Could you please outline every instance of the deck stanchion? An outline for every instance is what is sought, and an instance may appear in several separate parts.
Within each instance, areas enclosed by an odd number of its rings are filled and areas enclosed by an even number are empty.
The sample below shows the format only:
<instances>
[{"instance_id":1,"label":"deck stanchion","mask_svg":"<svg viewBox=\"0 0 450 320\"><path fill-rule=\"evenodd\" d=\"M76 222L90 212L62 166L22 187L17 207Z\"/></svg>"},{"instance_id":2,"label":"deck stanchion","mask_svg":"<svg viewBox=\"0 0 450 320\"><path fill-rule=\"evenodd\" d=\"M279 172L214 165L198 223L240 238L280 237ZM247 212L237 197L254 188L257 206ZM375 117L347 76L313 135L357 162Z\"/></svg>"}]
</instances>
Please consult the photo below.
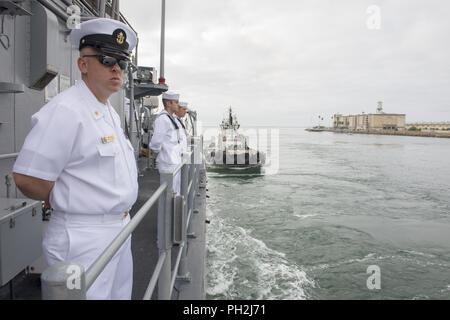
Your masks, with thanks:
<instances>
[{"instance_id":1,"label":"deck stanchion","mask_svg":"<svg viewBox=\"0 0 450 320\"><path fill-rule=\"evenodd\" d=\"M180 263L177 275L177 280L189 281L189 273L187 267L187 245L188 247L187 238L187 216L188 212L187 211L188 189L188 174L189 176L188 167L188 163L185 163L181 170L181 193L183 197L183 213L182 211L183 218L183 222L181 227L182 241L184 245L181 250L182 250ZM186 153L183 158L189 163Z\"/></svg>"},{"instance_id":2,"label":"deck stanchion","mask_svg":"<svg viewBox=\"0 0 450 320\"><path fill-rule=\"evenodd\" d=\"M172 226L173 186L173 172L165 172L161 170L160 172L161 178L161 183L167 182L167 188L164 195L159 199L158 212L158 246L160 255L165 253L166 257L163 264L158 282L158 300L170 300L171 266L172 232L171 234Z\"/></svg>"}]
</instances>

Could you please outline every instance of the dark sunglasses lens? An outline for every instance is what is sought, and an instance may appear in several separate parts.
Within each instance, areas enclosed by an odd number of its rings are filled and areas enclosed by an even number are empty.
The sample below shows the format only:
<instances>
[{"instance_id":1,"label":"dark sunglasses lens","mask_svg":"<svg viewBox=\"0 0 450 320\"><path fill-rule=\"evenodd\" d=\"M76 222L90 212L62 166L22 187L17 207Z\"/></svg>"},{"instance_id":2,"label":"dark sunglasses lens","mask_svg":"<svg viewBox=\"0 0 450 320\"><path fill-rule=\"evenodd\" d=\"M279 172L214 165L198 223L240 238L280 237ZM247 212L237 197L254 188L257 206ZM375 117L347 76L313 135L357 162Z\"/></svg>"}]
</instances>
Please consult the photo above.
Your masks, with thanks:
<instances>
[{"instance_id":1,"label":"dark sunglasses lens","mask_svg":"<svg viewBox=\"0 0 450 320\"><path fill-rule=\"evenodd\" d=\"M121 59L119 60L116 58L108 56L101 56L102 58L101 63L106 66L112 67L113 66L117 63L119 64L120 69L124 70L126 69L128 65L128 61L126 60Z\"/></svg>"},{"instance_id":2,"label":"dark sunglasses lens","mask_svg":"<svg viewBox=\"0 0 450 320\"><path fill-rule=\"evenodd\" d=\"M117 59L112 57L107 56L103 56L103 57L102 61L101 61L103 65L111 67L115 65L117 63Z\"/></svg>"},{"instance_id":3,"label":"dark sunglasses lens","mask_svg":"<svg viewBox=\"0 0 450 320\"><path fill-rule=\"evenodd\" d=\"M123 70L125 70L126 69L128 65L128 61L126 60L120 60L118 61L119 67Z\"/></svg>"}]
</instances>

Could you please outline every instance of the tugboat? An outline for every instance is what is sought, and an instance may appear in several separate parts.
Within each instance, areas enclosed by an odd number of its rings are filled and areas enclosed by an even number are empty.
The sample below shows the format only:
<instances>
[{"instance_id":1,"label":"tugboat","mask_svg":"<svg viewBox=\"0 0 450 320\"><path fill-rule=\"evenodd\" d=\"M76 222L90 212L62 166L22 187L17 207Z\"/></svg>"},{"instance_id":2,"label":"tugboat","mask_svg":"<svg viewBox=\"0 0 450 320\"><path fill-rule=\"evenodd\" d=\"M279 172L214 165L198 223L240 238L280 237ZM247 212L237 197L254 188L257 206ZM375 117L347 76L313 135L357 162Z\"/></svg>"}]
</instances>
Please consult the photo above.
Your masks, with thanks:
<instances>
[{"instance_id":1,"label":"tugboat","mask_svg":"<svg viewBox=\"0 0 450 320\"><path fill-rule=\"evenodd\" d=\"M248 137L245 136L239 133L240 124L238 122L236 116L233 112L230 106L226 115L219 126L220 128L220 132L217 139L217 144L213 141L207 148L205 152L206 164L208 170L226 170L230 169L235 170L244 170L259 171L261 167L265 164L265 153L250 148L248 144Z\"/></svg>"}]
</instances>

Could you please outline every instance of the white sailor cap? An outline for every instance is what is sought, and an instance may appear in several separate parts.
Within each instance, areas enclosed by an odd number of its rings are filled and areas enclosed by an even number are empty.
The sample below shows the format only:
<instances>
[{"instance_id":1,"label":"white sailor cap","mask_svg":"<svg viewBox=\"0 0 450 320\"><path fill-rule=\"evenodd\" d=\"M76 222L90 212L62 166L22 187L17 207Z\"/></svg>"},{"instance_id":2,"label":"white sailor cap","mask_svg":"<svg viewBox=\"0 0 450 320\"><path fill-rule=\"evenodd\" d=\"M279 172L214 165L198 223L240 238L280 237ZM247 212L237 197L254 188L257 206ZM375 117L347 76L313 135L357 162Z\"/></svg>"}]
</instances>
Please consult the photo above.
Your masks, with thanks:
<instances>
[{"instance_id":1,"label":"white sailor cap","mask_svg":"<svg viewBox=\"0 0 450 320\"><path fill-rule=\"evenodd\" d=\"M104 54L111 54L121 56L127 59L136 45L137 41L136 33L128 26L120 21L106 18L96 18L84 22L79 25L80 29L72 29L70 36L70 41L73 45L78 46L79 50L86 46L92 47L96 50Z\"/></svg>"},{"instance_id":2,"label":"white sailor cap","mask_svg":"<svg viewBox=\"0 0 450 320\"><path fill-rule=\"evenodd\" d=\"M188 104L187 102L180 102L178 103L179 107L187 108Z\"/></svg>"},{"instance_id":3,"label":"white sailor cap","mask_svg":"<svg viewBox=\"0 0 450 320\"><path fill-rule=\"evenodd\" d=\"M180 94L178 94L174 92L164 92L162 96L162 99L167 100L179 100Z\"/></svg>"}]
</instances>

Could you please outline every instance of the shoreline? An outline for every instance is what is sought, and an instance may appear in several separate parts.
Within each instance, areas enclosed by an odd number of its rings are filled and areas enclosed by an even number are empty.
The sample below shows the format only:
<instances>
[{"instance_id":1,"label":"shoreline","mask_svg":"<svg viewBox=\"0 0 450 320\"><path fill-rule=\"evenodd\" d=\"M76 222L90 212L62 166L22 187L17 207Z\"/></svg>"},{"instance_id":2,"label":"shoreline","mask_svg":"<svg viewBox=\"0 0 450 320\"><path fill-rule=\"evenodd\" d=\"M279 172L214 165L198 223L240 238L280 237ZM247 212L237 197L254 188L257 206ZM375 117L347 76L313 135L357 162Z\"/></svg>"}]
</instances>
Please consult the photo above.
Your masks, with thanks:
<instances>
[{"instance_id":1,"label":"shoreline","mask_svg":"<svg viewBox=\"0 0 450 320\"><path fill-rule=\"evenodd\" d=\"M431 132L411 131L403 130L405 131L382 130L359 131L354 130L338 129L340 130L332 129L324 129L323 131L331 132L336 133L367 134L380 135L389 135L406 136L423 137L446 138L450 138L450 132L446 133L438 132Z\"/></svg>"}]
</instances>

